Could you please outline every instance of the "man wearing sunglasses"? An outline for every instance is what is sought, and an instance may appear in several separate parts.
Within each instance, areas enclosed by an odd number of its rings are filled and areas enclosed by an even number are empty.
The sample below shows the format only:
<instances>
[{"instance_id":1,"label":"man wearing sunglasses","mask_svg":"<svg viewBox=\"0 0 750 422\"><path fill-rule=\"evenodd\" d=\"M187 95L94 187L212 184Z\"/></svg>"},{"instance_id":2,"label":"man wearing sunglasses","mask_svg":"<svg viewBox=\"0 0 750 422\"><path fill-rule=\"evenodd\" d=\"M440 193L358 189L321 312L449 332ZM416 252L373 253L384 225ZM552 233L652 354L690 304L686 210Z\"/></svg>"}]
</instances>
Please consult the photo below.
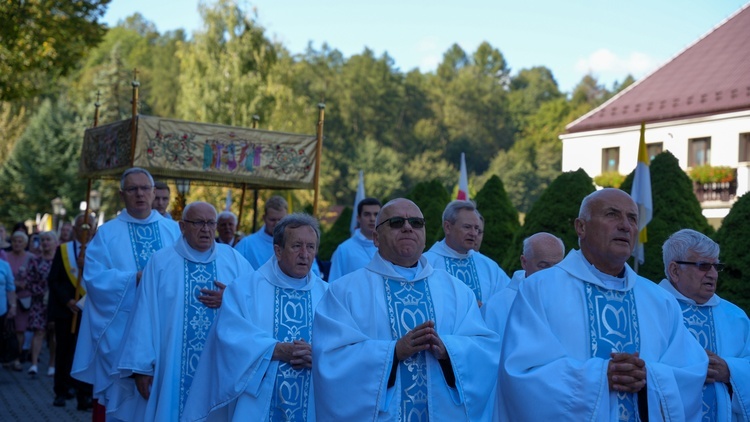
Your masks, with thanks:
<instances>
[{"instance_id":1,"label":"man wearing sunglasses","mask_svg":"<svg viewBox=\"0 0 750 422\"><path fill-rule=\"evenodd\" d=\"M137 421L175 421L179 420L192 384L195 368L203 350L206 338L221 305L223 288L242 275L254 273L248 261L229 245L216 243L213 236L218 222L216 208L205 202L192 202L185 207L179 224L182 234L175 244L155 252L144 270L122 344L123 349L116 367L121 376L122 387L138 404L138 412L121 419Z\"/></svg>"},{"instance_id":2,"label":"man wearing sunglasses","mask_svg":"<svg viewBox=\"0 0 750 422\"><path fill-rule=\"evenodd\" d=\"M705 350L709 360L703 391L703 413L707 420L726 421L750 421L750 321L743 310L715 294L719 272L723 269L724 265L718 262L720 246L705 235L690 229L683 229L671 235L662 247L666 278L659 285L676 297L682 310L684 324Z\"/></svg>"},{"instance_id":3,"label":"man wearing sunglasses","mask_svg":"<svg viewBox=\"0 0 750 422\"><path fill-rule=\"evenodd\" d=\"M483 226L475 206L472 202L463 200L454 200L447 205L442 216L445 238L431 247L425 256L434 268L444 270L462 281L471 288L480 307L491 297L509 284L510 279L504 271L491 259L477 252L473 249L479 237L479 232Z\"/></svg>"},{"instance_id":4,"label":"man wearing sunglasses","mask_svg":"<svg viewBox=\"0 0 750 422\"><path fill-rule=\"evenodd\" d=\"M399 198L385 204L378 215L373 239L378 251L367 266L346 275L329 285L329 290L318 306L313 325L313 378L317 419L322 421L411 420L487 421L492 412L491 394L496 383L499 337L483 323L474 293L464 283L445 272L435 270L422 254L425 244L425 222L421 210L410 200Z\"/></svg>"},{"instance_id":5,"label":"man wearing sunglasses","mask_svg":"<svg viewBox=\"0 0 750 422\"><path fill-rule=\"evenodd\" d=\"M143 269L154 252L164 247L173 245L180 235L177 224L162 217L152 206L154 195L154 181L150 173L145 169L134 167L123 172L120 183L120 196L126 207L116 218L101 226L86 249L83 281L87 294L71 374L74 378L93 385L93 397L99 401L94 410L96 419L105 412L100 406L107 407L110 400L118 389L119 377L111 374L116 372L116 357L119 353L126 323L135 299L136 287L140 281ZM111 405L116 406L114 400Z\"/></svg>"},{"instance_id":6,"label":"man wearing sunglasses","mask_svg":"<svg viewBox=\"0 0 750 422\"><path fill-rule=\"evenodd\" d=\"M627 264L635 245L638 232L638 207L627 192L610 188L595 191L582 200L578 218L574 222L580 249L571 251L558 265L535 273L521 283L505 328L498 390L501 394L502 410L510 421L542 420L591 421L647 420L700 421L702 386L708 362L704 351L684 327L677 301L651 281L638 276Z\"/></svg>"}]
</instances>

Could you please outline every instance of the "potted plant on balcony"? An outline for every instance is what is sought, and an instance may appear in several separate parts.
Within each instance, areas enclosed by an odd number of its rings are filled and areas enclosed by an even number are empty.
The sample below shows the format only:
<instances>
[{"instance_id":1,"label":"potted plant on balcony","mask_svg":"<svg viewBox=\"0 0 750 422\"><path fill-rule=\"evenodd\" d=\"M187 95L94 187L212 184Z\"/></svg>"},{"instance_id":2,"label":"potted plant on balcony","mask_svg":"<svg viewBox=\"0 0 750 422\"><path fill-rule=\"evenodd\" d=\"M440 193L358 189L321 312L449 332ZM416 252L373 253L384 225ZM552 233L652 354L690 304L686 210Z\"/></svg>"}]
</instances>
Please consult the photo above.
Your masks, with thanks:
<instances>
[{"instance_id":1,"label":"potted plant on balcony","mask_svg":"<svg viewBox=\"0 0 750 422\"><path fill-rule=\"evenodd\" d=\"M593 178L595 184L604 188L619 188L625 179L626 176L619 173L615 171L608 171L610 172L605 172Z\"/></svg>"},{"instance_id":2,"label":"potted plant on balcony","mask_svg":"<svg viewBox=\"0 0 750 422\"><path fill-rule=\"evenodd\" d=\"M701 197L705 199L716 199L726 201L731 197L730 193L736 178L736 172L734 168L727 166L722 166L700 165L692 168L688 173L694 184L694 191Z\"/></svg>"}]
</instances>

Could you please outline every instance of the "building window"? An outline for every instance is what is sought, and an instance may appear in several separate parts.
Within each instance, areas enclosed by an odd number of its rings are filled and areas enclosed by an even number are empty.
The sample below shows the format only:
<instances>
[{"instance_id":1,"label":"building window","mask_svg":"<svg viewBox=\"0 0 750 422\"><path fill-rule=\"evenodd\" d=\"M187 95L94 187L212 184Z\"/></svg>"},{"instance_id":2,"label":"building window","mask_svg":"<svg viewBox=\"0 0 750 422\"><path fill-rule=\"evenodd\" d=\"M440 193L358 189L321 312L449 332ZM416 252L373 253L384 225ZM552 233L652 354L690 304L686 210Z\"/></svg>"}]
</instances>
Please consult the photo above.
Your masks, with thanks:
<instances>
[{"instance_id":1,"label":"building window","mask_svg":"<svg viewBox=\"0 0 750 422\"><path fill-rule=\"evenodd\" d=\"M613 148L604 148L602 151L602 173L611 172L619 172L619 147L615 147Z\"/></svg>"},{"instance_id":2,"label":"building window","mask_svg":"<svg viewBox=\"0 0 750 422\"><path fill-rule=\"evenodd\" d=\"M688 166L691 167L710 164L711 143L711 139L710 137L689 139L689 147Z\"/></svg>"},{"instance_id":3,"label":"building window","mask_svg":"<svg viewBox=\"0 0 750 422\"><path fill-rule=\"evenodd\" d=\"M750 162L750 133L740 133L739 146L739 162Z\"/></svg>"},{"instance_id":4,"label":"building window","mask_svg":"<svg viewBox=\"0 0 750 422\"><path fill-rule=\"evenodd\" d=\"M660 143L655 143L647 144L647 153L649 157L649 161L651 161L659 154L663 151L663 143L659 142Z\"/></svg>"}]
</instances>

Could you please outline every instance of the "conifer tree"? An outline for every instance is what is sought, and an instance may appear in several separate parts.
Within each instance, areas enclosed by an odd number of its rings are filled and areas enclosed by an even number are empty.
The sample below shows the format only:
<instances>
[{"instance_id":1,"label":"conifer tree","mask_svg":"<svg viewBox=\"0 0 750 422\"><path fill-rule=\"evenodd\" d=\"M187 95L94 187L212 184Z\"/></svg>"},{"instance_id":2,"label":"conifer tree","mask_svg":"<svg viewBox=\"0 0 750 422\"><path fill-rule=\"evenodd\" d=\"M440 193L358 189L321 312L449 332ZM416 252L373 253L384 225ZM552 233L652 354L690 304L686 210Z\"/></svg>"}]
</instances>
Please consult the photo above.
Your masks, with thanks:
<instances>
[{"instance_id":1,"label":"conifer tree","mask_svg":"<svg viewBox=\"0 0 750 422\"><path fill-rule=\"evenodd\" d=\"M497 175L493 175L476 195L476 204L485 221L484 230L484 238L481 248L481 252L498 263L502 261L512 244L515 233L520 229L517 212L510 201L501 180Z\"/></svg>"},{"instance_id":2,"label":"conifer tree","mask_svg":"<svg viewBox=\"0 0 750 422\"><path fill-rule=\"evenodd\" d=\"M14 147L10 156L0 171L0 195L3 199L4 206L0 208L0 220L7 222L22 221L33 218L38 213L52 213L50 201L57 197L62 198L66 209L74 211L85 197L86 184L84 179L79 178L78 174L83 128L79 118L69 111L65 102L56 102L45 100Z\"/></svg>"},{"instance_id":3,"label":"conifer tree","mask_svg":"<svg viewBox=\"0 0 750 422\"><path fill-rule=\"evenodd\" d=\"M352 208L347 206L343 210L329 230L322 234L320 245L318 252L318 258L325 261L330 261L333 253L339 244L350 238L350 224L353 212Z\"/></svg>"},{"instance_id":4,"label":"conifer tree","mask_svg":"<svg viewBox=\"0 0 750 422\"><path fill-rule=\"evenodd\" d=\"M577 236L575 231L574 222L578 215L582 199L594 191L594 185L592 180L582 168L576 171L563 173L555 179L532 206L525 219L524 225L517 233L513 240L512 247L508 249L503 262L502 267L509 275L521 268L519 257L522 251L522 243L524 239L538 232L547 232L559 237L563 240L566 252L578 247Z\"/></svg>"},{"instance_id":5,"label":"conifer tree","mask_svg":"<svg viewBox=\"0 0 750 422\"><path fill-rule=\"evenodd\" d=\"M654 158L650 165L650 170L652 189L653 217L647 228L648 239L644 246L645 264L639 265L638 274L657 283L665 277L662 255L662 245L671 234L683 228L690 228L708 235L713 234L713 229L702 214L700 204L693 192L691 179L680 167L678 161L669 151L665 151ZM627 176L620 188L628 193L632 191L634 172ZM634 267L632 257L629 264Z\"/></svg>"},{"instance_id":6,"label":"conifer tree","mask_svg":"<svg viewBox=\"0 0 750 422\"><path fill-rule=\"evenodd\" d=\"M433 181L419 183L414 188L406 197L413 201L421 210L426 221L425 232L426 230L426 241L425 250L428 250L436 242L443 238L444 235L442 227L442 215L446 205L450 202L450 196L448 192L439 180L431 180Z\"/></svg>"},{"instance_id":7,"label":"conifer tree","mask_svg":"<svg viewBox=\"0 0 750 422\"><path fill-rule=\"evenodd\" d=\"M748 282L750 278L750 261L747 257L747 252L750 248L750 194L745 194L736 201L729 213L724 219L720 228L715 235L715 241L721 246L720 261L726 264L725 270L719 274L717 293L723 298L734 303L744 309L745 313L750 314L750 286Z\"/></svg>"}]
</instances>

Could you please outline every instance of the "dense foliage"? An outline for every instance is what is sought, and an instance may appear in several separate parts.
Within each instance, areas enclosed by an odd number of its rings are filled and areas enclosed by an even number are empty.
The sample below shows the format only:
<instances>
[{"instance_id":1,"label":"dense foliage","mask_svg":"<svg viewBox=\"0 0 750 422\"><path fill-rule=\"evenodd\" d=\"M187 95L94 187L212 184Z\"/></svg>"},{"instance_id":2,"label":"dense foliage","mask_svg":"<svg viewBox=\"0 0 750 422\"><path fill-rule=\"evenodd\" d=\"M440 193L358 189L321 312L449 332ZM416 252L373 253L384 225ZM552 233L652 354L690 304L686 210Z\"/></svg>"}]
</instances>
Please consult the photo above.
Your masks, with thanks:
<instances>
[{"instance_id":1,"label":"dense foliage","mask_svg":"<svg viewBox=\"0 0 750 422\"><path fill-rule=\"evenodd\" d=\"M680 168L678 160L670 152L666 151L656 156L651 162L650 169L652 189L653 217L647 228L648 239L644 246L645 263L638 268L638 274L657 283L664 278L664 270L661 246L672 233L684 228L690 228L708 235L712 234L713 230L702 213L700 205L692 189L692 182L686 173ZM633 171L619 188L627 192L631 192L634 175Z\"/></svg>"},{"instance_id":2,"label":"dense foliage","mask_svg":"<svg viewBox=\"0 0 750 422\"><path fill-rule=\"evenodd\" d=\"M555 179L534 204L526 217L523 225L514 238L511 246L507 251L501 266L509 275L521 268L519 258L522 251L522 244L524 239L538 232L547 232L559 237L564 241L566 253L574 248L578 248L577 235L575 231L574 222L578 215L582 199L594 191L593 180L581 169L576 171L563 173Z\"/></svg>"},{"instance_id":3,"label":"dense foliage","mask_svg":"<svg viewBox=\"0 0 750 422\"><path fill-rule=\"evenodd\" d=\"M318 258L325 261L330 261L333 253L339 244L351 237L350 228L350 224L352 217L353 211L351 207L345 207L333 225L326 231L322 232L320 245L318 253Z\"/></svg>"},{"instance_id":4,"label":"dense foliage","mask_svg":"<svg viewBox=\"0 0 750 422\"><path fill-rule=\"evenodd\" d=\"M720 260L727 265L724 271L719 274L718 289L717 293L723 298L732 302L744 309L745 313L750 314L750 270L750 261L747 254L750 248L750 195L746 194L737 200L723 221L721 227L716 233L714 239L721 247Z\"/></svg>"},{"instance_id":5,"label":"dense foliage","mask_svg":"<svg viewBox=\"0 0 750 422\"><path fill-rule=\"evenodd\" d=\"M501 262L512 244L515 233L519 230L520 226L518 218L518 213L510 201L505 191L502 180L498 176L493 175L475 197L476 204L485 221L483 242L480 251L484 254L497 262Z\"/></svg>"},{"instance_id":6,"label":"dense foliage","mask_svg":"<svg viewBox=\"0 0 750 422\"><path fill-rule=\"evenodd\" d=\"M526 212L560 171L561 144L557 138L566 124L604 101L631 81L606 89L589 75L570 93L561 92L550 69L540 66L511 73L511 67L499 49L484 41L472 52L453 44L433 72L401 71L386 53L379 55L368 48L348 58L330 45L310 46L301 54L291 54L283 44L272 40L257 20L262 11L250 12L233 0L201 1L202 28L188 37L182 30L159 33L153 24L136 13L102 34L97 20L108 1L67 2L62 11L81 8L79 29L66 48L90 47L64 55L68 63L54 66L55 84L36 84L43 94L18 84L24 97L0 103L0 164L10 156L30 121L41 113L41 98L65 98L70 121L81 125L75 142L79 142L83 127L93 125L94 102L100 102L101 124L130 117L131 81L136 77L140 84L139 113L197 121L249 126L253 115L260 115L260 128L290 132L315 133L318 101L326 102L325 136L321 166L321 209L333 204L346 204L354 195L358 170L364 170L368 193L385 199L405 195L420 183L435 180L443 187L452 188L456 183L460 153L465 152L472 187L478 191L493 175L500 177L511 202L520 212ZM37 213L51 212L48 201L59 195L74 203L83 199L85 193L75 188L36 185L9 191L4 200L19 206L0 209L0 222L30 219ZM36 70L12 60L3 62L2 77L38 82ZM295 191L293 201L303 207L313 201L308 191ZM27 202L16 192L34 189L45 201ZM7 3L3 8L60 3L37 0ZM117 209L117 196L105 192L103 208ZM54 16L35 16L31 21L54 28ZM194 189L212 198L224 196L220 188ZM33 160L34 167L54 169L56 162ZM26 179L5 180L1 183L24 184ZM79 157L70 157L68 164L74 169ZM1 24L3 37L10 27ZM440 236L441 231L433 234L428 243ZM191 191L188 200L199 199Z\"/></svg>"},{"instance_id":7,"label":"dense foliage","mask_svg":"<svg viewBox=\"0 0 750 422\"><path fill-rule=\"evenodd\" d=\"M425 250L429 250L432 245L444 237L444 232L442 226L442 215L446 206L451 200L449 193L441 183L437 179L432 181L419 183L414 188L406 197L414 202L421 210L426 221L425 232L426 230L426 241Z\"/></svg>"}]
</instances>

